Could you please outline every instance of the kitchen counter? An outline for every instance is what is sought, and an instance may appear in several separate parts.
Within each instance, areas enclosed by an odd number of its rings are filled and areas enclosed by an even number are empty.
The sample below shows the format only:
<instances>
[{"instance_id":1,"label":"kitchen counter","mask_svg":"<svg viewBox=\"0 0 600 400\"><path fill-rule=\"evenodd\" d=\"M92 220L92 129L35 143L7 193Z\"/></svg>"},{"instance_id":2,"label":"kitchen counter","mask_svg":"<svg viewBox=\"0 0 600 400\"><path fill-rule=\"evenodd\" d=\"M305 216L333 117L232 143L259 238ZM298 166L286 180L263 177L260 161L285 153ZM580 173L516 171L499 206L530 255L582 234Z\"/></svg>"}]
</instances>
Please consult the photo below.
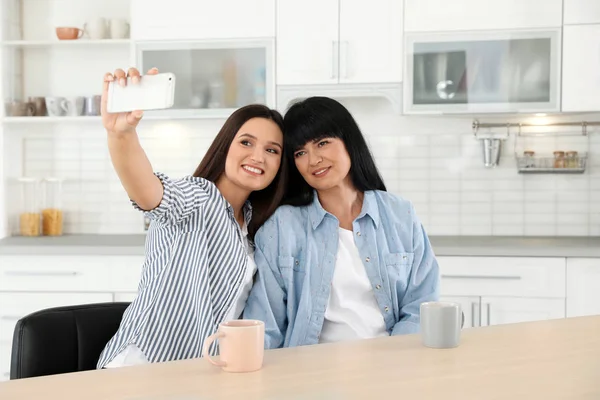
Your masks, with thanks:
<instances>
[{"instance_id":1,"label":"kitchen counter","mask_svg":"<svg viewBox=\"0 0 600 400\"><path fill-rule=\"evenodd\" d=\"M600 257L600 237L527 237L453 236L431 236L430 240L435 253L439 256L503 256L526 257ZM88 255L143 255L146 235L142 234L130 235L66 235L58 237L10 237L0 240L0 254L71 255L79 254Z\"/></svg>"},{"instance_id":2,"label":"kitchen counter","mask_svg":"<svg viewBox=\"0 0 600 400\"><path fill-rule=\"evenodd\" d=\"M66 235L55 237L24 237L20 236L8 237L0 240L0 256L9 254L24 255L144 255L144 246L146 235L142 234L118 235Z\"/></svg>"}]
</instances>

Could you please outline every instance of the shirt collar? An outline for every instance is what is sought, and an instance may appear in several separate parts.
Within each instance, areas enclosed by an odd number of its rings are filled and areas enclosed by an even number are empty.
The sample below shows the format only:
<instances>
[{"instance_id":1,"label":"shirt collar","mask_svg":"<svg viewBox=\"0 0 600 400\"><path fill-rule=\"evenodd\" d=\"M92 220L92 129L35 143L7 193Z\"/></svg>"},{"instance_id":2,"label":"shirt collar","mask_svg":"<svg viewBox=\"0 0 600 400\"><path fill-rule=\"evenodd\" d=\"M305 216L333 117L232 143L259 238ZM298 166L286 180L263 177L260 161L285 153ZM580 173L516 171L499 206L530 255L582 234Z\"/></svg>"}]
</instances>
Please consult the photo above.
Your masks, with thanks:
<instances>
[{"instance_id":1,"label":"shirt collar","mask_svg":"<svg viewBox=\"0 0 600 400\"><path fill-rule=\"evenodd\" d=\"M373 191L366 191L364 194L363 204L361 212L357 218L357 220L367 215L373 220L376 228L378 228L380 220L379 212L376 198ZM335 218L332 214L323 209L318 199L318 196L316 190L313 193L313 201L308 207L308 212L312 227L314 231L322 222L326 215L330 215Z\"/></svg>"},{"instance_id":2,"label":"shirt collar","mask_svg":"<svg viewBox=\"0 0 600 400\"><path fill-rule=\"evenodd\" d=\"M246 201L243 206L244 221L245 221L246 226L249 226L250 222L251 222L252 216L253 211L252 206L249 200L246 200ZM235 219L234 211L232 206L225 200L227 208L228 211L231 216Z\"/></svg>"}]
</instances>

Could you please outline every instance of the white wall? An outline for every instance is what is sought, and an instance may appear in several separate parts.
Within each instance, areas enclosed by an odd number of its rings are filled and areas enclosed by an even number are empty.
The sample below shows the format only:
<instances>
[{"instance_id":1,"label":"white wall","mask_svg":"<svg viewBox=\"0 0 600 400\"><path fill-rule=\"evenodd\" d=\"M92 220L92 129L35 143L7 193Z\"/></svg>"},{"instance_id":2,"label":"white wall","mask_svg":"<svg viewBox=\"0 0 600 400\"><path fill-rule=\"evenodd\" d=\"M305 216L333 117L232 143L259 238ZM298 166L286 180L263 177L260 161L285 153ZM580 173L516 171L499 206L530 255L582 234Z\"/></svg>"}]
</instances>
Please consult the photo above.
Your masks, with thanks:
<instances>
[{"instance_id":1,"label":"white wall","mask_svg":"<svg viewBox=\"0 0 600 400\"><path fill-rule=\"evenodd\" d=\"M514 135L504 144L501 165L494 169L483 168L481 143L473 137L470 118L405 117L395 114L384 100L355 99L343 102L353 112L368 140L389 190L413 201L429 235L600 235L600 138L597 133L585 137L576 135L559 139L519 138L519 152L526 148L549 153L555 149L586 151L589 143L591 156L588 171L582 175L521 175L517 173L513 149ZM26 176L40 176L57 175L68 179L65 184L66 233L134 233L143 231L142 215L132 209L110 163L105 134L97 122L78 125L65 124L11 127L11 135L6 135L11 148L25 147L12 155L15 165L22 165ZM143 145L156 169L176 177L193 172L224 120L164 121L143 121L139 129ZM15 184L8 188L18 196ZM14 212L11 226L16 228ZM16 210L14 201L9 208Z\"/></svg>"}]
</instances>

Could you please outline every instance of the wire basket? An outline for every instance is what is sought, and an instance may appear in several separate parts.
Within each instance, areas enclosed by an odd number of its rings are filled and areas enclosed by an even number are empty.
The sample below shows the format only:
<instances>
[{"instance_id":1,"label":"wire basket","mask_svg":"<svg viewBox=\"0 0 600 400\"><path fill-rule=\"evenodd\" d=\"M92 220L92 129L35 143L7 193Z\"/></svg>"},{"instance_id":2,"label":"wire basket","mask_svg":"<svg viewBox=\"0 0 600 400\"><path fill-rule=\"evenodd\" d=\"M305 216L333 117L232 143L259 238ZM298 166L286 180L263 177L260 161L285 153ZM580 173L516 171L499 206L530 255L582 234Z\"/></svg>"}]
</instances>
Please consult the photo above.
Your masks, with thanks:
<instances>
[{"instance_id":1,"label":"wire basket","mask_svg":"<svg viewBox=\"0 0 600 400\"><path fill-rule=\"evenodd\" d=\"M554 157L524 156L518 155L517 158L518 173L584 173L586 168L587 160L587 153L582 153L577 156L570 158L565 158L561 160L558 160Z\"/></svg>"}]
</instances>

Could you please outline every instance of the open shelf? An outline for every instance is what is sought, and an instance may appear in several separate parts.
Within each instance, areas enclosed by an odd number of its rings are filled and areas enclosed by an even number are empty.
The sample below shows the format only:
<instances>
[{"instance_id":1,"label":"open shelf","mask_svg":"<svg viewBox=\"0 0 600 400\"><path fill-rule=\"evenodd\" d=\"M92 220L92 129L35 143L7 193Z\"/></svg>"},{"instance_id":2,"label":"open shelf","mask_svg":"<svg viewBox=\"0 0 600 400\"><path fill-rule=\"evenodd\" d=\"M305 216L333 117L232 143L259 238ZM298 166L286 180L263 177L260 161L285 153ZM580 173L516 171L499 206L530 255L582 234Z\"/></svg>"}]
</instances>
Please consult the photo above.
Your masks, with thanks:
<instances>
[{"instance_id":1,"label":"open shelf","mask_svg":"<svg viewBox=\"0 0 600 400\"><path fill-rule=\"evenodd\" d=\"M30 48L60 47L64 47L93 46L120 45L129 45L132 41L129 39L105 39L97 40L85 39L68 40L20 40L2 41L0 44L5 47Z\"/></svg>"},{"instance_id":2,"label":"open shelf","mask_svg":"<svg viewBox=\"0 0 600 400\"><path fill-rule=\"evenodd\" d=\"M45 116L39 117L29 116L27 117L6 117L2 118L2 123L21 124L42 124L46 123L69 122L101 122L101 116Z\"/></svg>"}]
</instances>

